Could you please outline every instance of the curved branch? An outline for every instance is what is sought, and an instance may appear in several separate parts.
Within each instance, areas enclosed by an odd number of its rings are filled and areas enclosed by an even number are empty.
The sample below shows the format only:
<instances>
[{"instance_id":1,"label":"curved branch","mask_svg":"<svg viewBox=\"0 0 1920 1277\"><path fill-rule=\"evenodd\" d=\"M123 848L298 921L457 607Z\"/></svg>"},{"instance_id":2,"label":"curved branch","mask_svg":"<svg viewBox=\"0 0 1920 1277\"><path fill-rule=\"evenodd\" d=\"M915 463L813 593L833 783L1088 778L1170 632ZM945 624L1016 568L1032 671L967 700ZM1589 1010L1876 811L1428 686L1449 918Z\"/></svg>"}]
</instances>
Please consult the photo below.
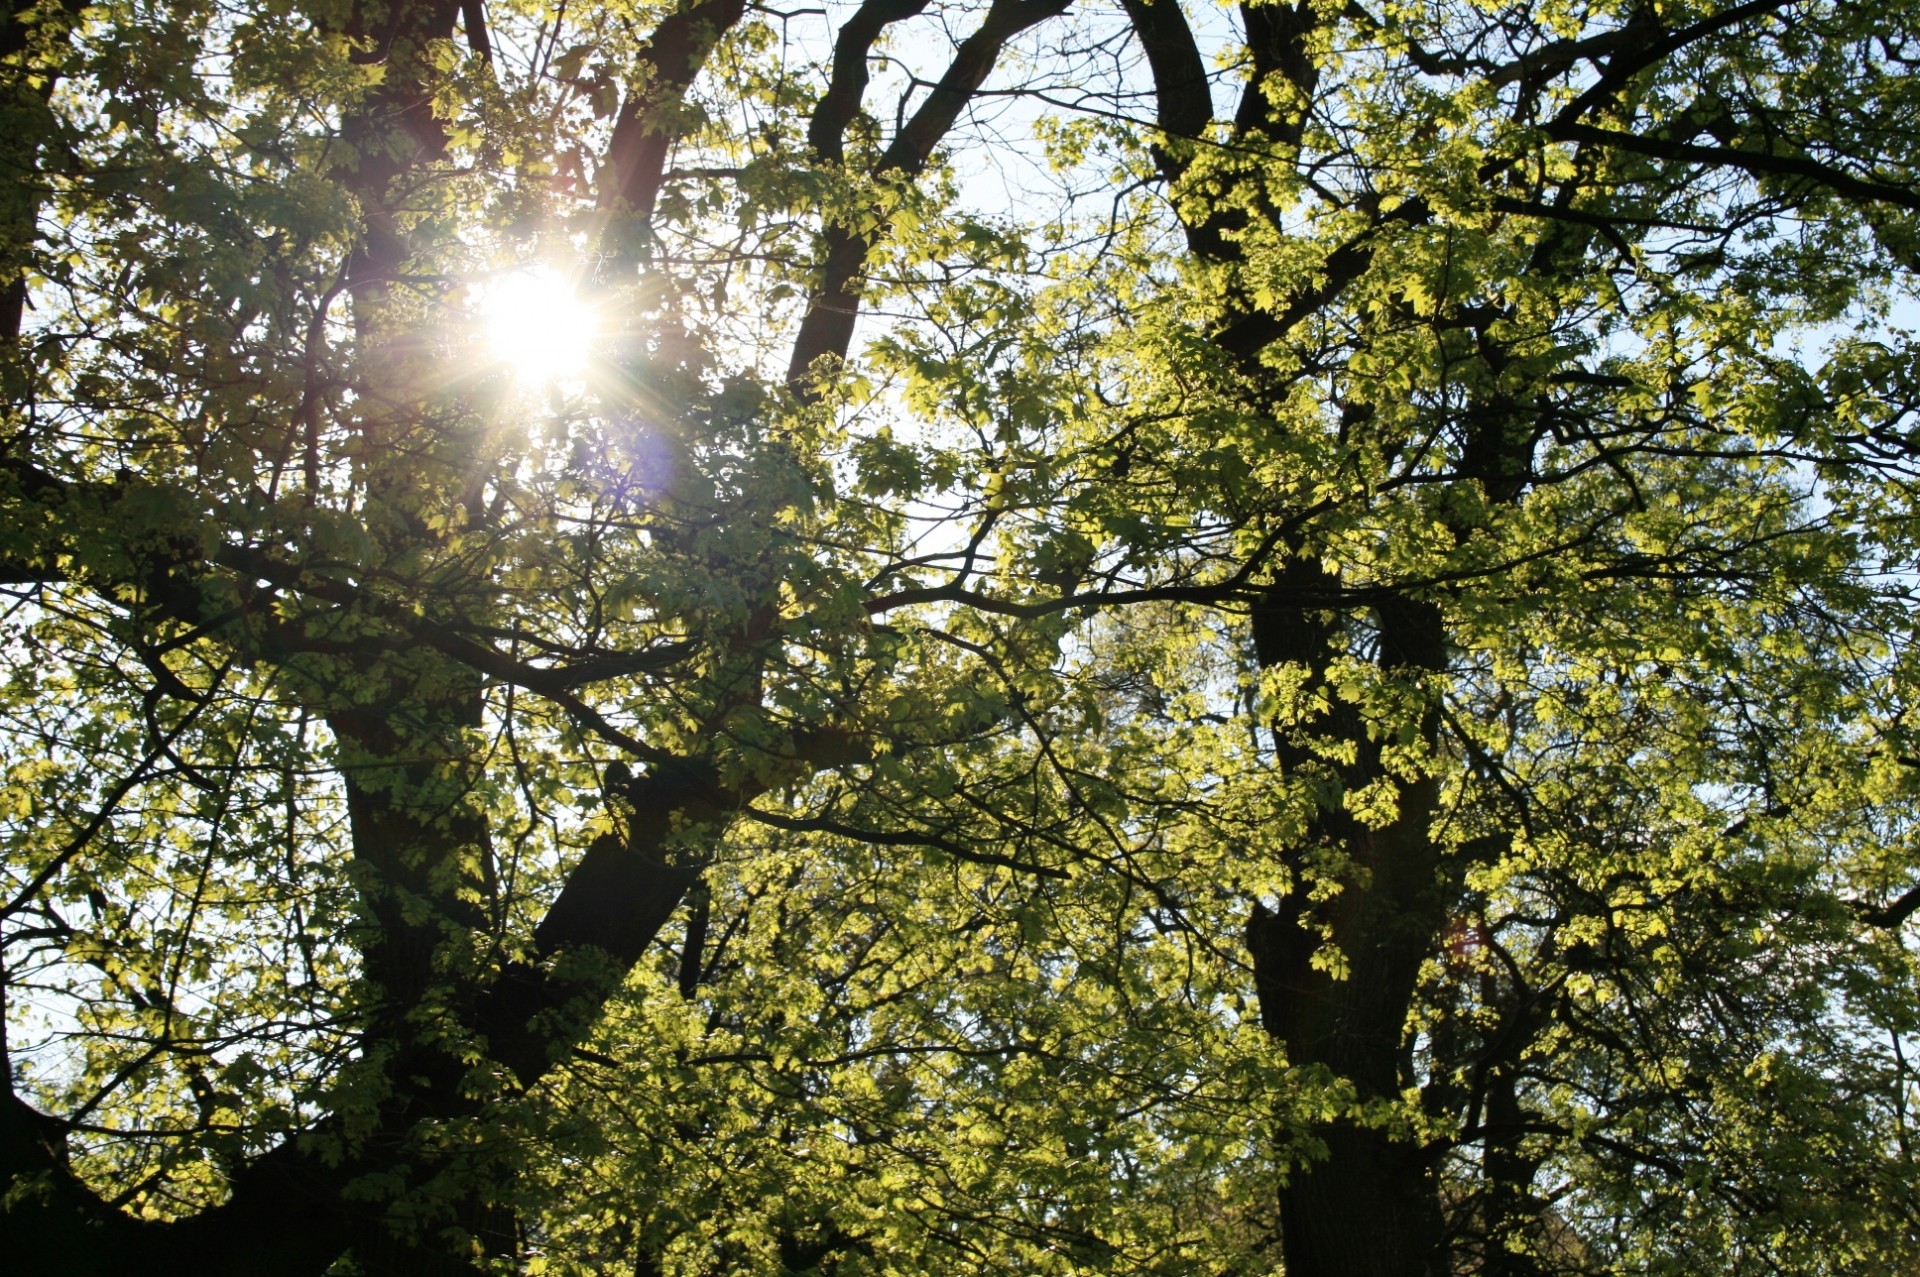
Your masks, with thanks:
<instances>
[{"instance_id":1,"label":"curved branch","mask_svg":"<svg viewBox=\"0 0 1920 1277\"><path fill-rule=\"evenodd\" d=\"M1724 169L1737 169L1757 178L1802 178L1850 200L1865 203L1882 203L1920 212L1920 192L1910 187L1858 177L1809 157L1768 151L1750 151L1724 146L1708 146L1563 120L1546 126L1546 135L1554 141L1592 143L1631 153Z\"/></svg>"},{"instance_id":2,"label":"curved branch","mask_svg":"<svg viewBox=\"0 0 1920 1277\"><path fill-rule=\"evenodd\" d=\"M871 175L916 177L991 72L1007 43L1019 34L1066 11L1073 0L995 0L979 28L958 46L951 64L925 100L886 148ZM820 282L810 295L809 306L791 351L787 381L804 398L814 398L808 378L816 362L829 356L844 359L851 343L863 291L862 276L866 258L885 230L884 225L866 232L835 224L825 229L825 253Z\"/></svg>"}]
</instances>

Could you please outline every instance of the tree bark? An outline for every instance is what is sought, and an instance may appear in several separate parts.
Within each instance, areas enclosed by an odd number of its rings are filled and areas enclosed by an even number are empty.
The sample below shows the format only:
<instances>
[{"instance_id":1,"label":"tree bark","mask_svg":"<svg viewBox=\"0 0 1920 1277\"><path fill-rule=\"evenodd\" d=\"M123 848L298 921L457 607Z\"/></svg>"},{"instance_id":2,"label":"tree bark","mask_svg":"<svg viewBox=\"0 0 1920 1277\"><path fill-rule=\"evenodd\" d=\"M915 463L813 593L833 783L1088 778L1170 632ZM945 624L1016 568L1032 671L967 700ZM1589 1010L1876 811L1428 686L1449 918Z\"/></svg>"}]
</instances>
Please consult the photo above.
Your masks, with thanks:
<instances>
[{"instance_id":1,"label":"tree bark","mask_svg":"<svg viewBox=\"0 0 1920 1277\"><path fill-rule=\"evenodd\" d=\"M1433 778L1397 779L1398 814L1383 827L1369 827L1339 807L1339 795L1379 780L1384 774L1375 737L1357 711L1337 703L1320 721L1276 732L1276 752L1283 771L1321 767L1302 735L1310 732L1336 737L1351 748L1354 761L1337 769L1333 796L1318 815L1304 844L1287 852L1294 888L1272 909L1257 904L1246 932L1264 1028L1284 1045L1289 1066L1350 1086L1355 1110L1313 1130L1325 1153L1290 1170L1280 1193L1283 1254L1292 1277L1372 1277L1379 1274L1439 1274L1444 1226L1431 1153L1413 1134L1364 1113L1398 1105L1412 1074L1407 1019L1422 965L1445 926L1459 890L1430 830L1440 788ZM1257 654L1262 663L1300 662L1317 671L1337 635L1336 618L1323 607L1335 583L1319 565L1295 563L1276 581L1255 621ZM1389 669L1425 673L1444 667L1445 645L1440 613L1433 605L1396 600L1378 607L1379 662ZM1330 850L1339 863L1337 891L1308 893L1309 880ZM1431 743L1438 725L1431 711L1420 727Z\"/></svg>"}]
</instances>

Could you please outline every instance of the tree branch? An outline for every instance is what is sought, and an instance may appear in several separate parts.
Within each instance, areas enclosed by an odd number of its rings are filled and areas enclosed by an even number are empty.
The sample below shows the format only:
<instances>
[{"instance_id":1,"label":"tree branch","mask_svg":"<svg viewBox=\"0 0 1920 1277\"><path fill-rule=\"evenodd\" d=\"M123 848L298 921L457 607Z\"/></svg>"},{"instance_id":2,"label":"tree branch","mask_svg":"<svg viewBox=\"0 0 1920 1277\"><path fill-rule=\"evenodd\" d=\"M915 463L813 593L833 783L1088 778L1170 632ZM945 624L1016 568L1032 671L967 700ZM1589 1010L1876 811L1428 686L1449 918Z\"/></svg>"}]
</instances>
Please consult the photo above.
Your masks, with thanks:
<instances>
[{"instance_id":1,"label":"tree branch","mask_svg":"<svg viewBox=\"0 0 1920 1277\"><path fill-rule=\"evenodd\" d=\"M598 191L598 206L603 215L619 213L629 217L639 243L648 240L651 220L663 180L666 157L678 132L673 115L721 37L739 22L745 11L745 0L699 0L662 20L643 52L651 70L644 85L631 89L617 114L605 161L606 178Z\"/></svg>"},{"instance_id":2,"label":"tree branch","mask_svg":"<svg viewBox=\"0 0 1920 1277\"><path fill-rule=\"evenodd\" d=\"M960 44L945 74L884 151L872 175L877 178L896 175L911 178L920 173L947 132L991 72L1007 42L1032 27L1065 11L1073 0L995 0L979 28ZM825 251L820 282L813 292L791 352L786 380L803 398L812 397L808 377L817 360L830 356L844 359L849 349L861 301L862 275L866 257L884 232L884 226L863 233L836 223L824 231Z\"/></svg>"},{"instance_id":3,"label":"tree branch","mask_svg":"<svg viewBox=\"0 0 1920 1277\"><path fill-rule=\"evenodd\" d=\"M1920 190L1859 177L1806 156L1764 151L1750 151L1724 146L1704 146L1657 136L1644 135L1559 119L1546 127L1546 135L1555 141L1588 143L1651 157L1699 164L1713 168L1735 168L1756 177L1799 177L1857 202L1889 204L1911 210L1920 210Z\"/></svg>"}]
</instances>

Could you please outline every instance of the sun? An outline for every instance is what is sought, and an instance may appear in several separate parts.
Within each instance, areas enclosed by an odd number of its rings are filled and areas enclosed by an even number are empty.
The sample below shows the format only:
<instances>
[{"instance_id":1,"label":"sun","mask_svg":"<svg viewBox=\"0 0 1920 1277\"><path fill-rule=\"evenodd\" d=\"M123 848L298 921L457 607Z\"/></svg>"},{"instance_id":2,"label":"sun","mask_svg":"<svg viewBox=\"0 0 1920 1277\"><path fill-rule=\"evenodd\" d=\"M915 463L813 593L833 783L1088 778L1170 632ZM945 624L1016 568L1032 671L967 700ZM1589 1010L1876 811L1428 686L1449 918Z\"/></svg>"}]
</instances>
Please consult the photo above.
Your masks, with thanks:
<instances>
[{"instance_id":1,"label":"sun","mask_svg":"<svg viewBox=\"0 0 1920 1277\"><path fill-rule=\"evenodd\" d=\"M547 268L534 268L497 275L478 290L476 312L489 354L512 370L517 381L533 385L550 385L583 377L601 328L595 308L579 296L571 279Z\"/></svg>"}]
</instances>

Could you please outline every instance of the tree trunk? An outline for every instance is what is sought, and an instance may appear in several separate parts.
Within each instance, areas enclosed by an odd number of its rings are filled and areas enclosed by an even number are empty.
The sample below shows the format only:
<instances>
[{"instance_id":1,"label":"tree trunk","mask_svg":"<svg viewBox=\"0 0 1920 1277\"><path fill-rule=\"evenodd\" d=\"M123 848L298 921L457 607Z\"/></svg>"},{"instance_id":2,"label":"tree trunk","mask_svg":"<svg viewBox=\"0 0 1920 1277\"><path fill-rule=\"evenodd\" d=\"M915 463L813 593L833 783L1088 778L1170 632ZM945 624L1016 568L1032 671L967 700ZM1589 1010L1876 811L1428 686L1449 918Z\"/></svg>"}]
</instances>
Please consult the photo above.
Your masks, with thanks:
<instances>
[{"instance_id":1,"label":"tree trunk","mask_svg":"<svg viewBox=\"0 0 1920 1277\"><path fill-rule=\"evenodd\" d=\"M1257 907L1248 929L1264 1027L1285 1045L1291 1067L1322 1072L1351 1086L1356 1107L1398 1105L1410 1071L1406 1021L1421 964L1446 917L1446 895L1436 880L1439 862L1425 828L1436 786L1430 780L1403 788L1401 821L1383 831L1355 831L1356 857L1373 870L1371 887L1349 884L1326 910L1314 910L1290 895L1277 912ZM1406 1132L1345 1115L1312 1132L1325 1146L1324 1156L1292 1169L1280 1195L1284 1252L1290 1277L1358 1277L1439 1273L1443 1225L1430 1152ZM1340 978L1314 965L1330 941L1319 930L1331 922L1331 941L1348 967Z\"/></svg>"},{"instance_id":2,"label":"tree trunk","mask_svg":"<svg viewBox=\"0 0 1920 1277\"><path fill-rule=\"evenodd\" d=\"M1445 925L1458 889L1430 832L1439 786L1433 778L1397 779L1398 813L1382 827L1369 827L1340 807L1340 796L1383 776L1377 736L1355 709L1337 703L1316 722L1276 733L1276 753L1284 771L1324 768L1305 736L1337 737L1352 749L1353 762L1335 768L1335 793L1313 823L1307 843L1288 852L1294 887L1274 910L1257 904L1247 934L1264 1028L1285 1046L1290 1066L1350 1085L1355 1109L1312 1131L1325 1154L1291 1169L1279 1196L1288 1277L1370 1277L1442 1273L1444 1228L1431 1152L1388 1116L1397 1115L1412 1073L1407 1018L1422 965ZM1256 654L1264 665L1295 661L1319 669L1339 628L1332 614L1313 606L1337 595L1334 579L1315 562L1298 560L1278 576L1255 620ZM1437 608L1402 600L1378 609L1382 671L1411 670L1415 678L1444 666L1445 644ZM1310 899L1309 878L1329 850L1339 859L1338 890ZM1420 728L1431 742L1438 720L1429 712Z\"/></svg>"}]
</instances>

